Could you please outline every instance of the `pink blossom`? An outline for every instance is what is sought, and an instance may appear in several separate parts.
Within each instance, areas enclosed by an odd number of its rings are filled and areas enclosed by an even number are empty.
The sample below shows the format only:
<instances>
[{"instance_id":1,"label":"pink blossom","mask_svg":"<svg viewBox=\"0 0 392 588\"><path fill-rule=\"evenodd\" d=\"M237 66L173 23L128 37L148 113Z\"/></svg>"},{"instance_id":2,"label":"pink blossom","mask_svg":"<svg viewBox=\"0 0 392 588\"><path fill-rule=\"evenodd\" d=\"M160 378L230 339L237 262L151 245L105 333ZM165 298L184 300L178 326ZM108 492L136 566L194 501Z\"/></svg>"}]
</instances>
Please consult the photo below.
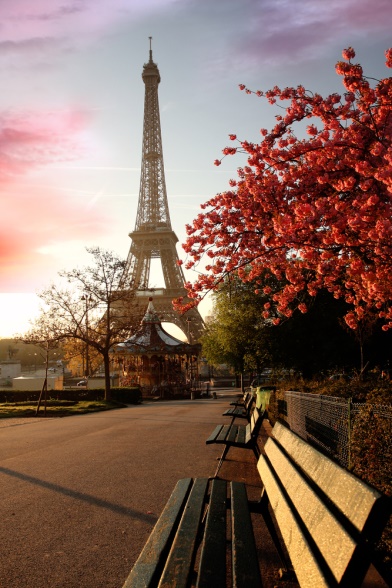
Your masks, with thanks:
<instances>
[{"instance_id":1,"label":"pink blossom","mask_svg":"<svg viewBox=\"0 0 392 588\"><path fill-rule=\"evenodd\" d=\"M392 48L389 48L386 52L385 50L385 55L387 60L386 61L386 65L388 68L392 68Z\"/></svg>"},{"instance_id":2,"label":"pink blossom","mask_svg":"<svg viewBox=\"0 0 392 588\"><path fill-rule=\"evenodd\" d=\"M355 52L353 48L351 47L346 48L348 49L343 50L342 55L344 59L349 60L354 58L355 56Z\"/></svg>"}]
</instances>

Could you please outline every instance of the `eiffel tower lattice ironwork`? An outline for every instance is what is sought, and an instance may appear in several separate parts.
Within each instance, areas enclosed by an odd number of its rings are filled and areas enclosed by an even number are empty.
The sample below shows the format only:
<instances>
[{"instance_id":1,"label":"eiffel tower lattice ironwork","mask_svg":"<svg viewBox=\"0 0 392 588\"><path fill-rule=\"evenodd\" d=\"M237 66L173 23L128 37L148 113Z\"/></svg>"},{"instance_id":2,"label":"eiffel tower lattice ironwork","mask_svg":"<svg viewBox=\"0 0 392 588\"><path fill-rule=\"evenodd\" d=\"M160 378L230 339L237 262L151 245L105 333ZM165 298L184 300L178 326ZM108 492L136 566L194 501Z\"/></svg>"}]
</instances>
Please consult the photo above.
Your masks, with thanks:
<instances>
[{"instance_id":1,"label":"eiffel tower lattice ironwork","mask_svg":"<svg viewBox=\"0 0 392 588\"><path fill-rule=\"evenodd\" d=\"M191 343L197 341L202 333L204 324L201 316L196 308L190 310L184 315L175 312L172 306L172 300L181 296L187 299L187 294L184 286L185 280L181 266L177 263L179 258L176 249L178 239L171 226L165 180L158 96L158 85L160 81L160 75L157 65L153 62L150 36L149 62L144 65L142 75L145 88L143 143L140 188L136 221L134 231L129 234L132 241L124 274L125 282L137 284L137 296L153 296L154 306L163 321L174 323L186 334ZM152 258L160 258L165 288L149 289L151 262Z\"/></svg>"}]
</instances>

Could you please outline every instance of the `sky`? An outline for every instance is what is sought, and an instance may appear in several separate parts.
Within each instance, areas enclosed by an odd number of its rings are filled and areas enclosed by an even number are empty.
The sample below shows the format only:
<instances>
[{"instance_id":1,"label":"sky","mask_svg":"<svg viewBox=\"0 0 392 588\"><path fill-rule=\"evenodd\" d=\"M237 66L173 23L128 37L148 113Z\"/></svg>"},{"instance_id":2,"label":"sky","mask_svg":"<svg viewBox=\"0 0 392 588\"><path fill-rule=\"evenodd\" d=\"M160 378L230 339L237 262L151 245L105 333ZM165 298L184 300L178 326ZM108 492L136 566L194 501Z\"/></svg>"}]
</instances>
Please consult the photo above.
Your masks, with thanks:
<instances>
[{"instance_id":1,"label":"sky","mask_svg":"<svg viewBox=\"0 0 392 588\"><path fill-rule=\"evenodd\" d=\"M181 246L186 237L185 225L198 215L202 203L228 188L228 179L236 177L236 168L244 163L238 156L225 159L220 167L213 166L233 132L241 139L258 141L260 127L272 128L277 110L258 97L239 91L239 83L255 90L301 85L325 95L344 90L334 68L344 48L352 46L366 74L374 78L390 76L383 53L392 45L392 4L391 0L167 0L0 0L0 287L0 338L23 332L38 311L38 292L58 279L58 272L88 264L87 246L107 248L125 259L131 243L128 234L134 229L138 199L142 150L144 86L141 76L144 63L149 59L149 36L152 40L153 59L160 69L159 101L166 183L172 226L179 239L178 252L181 259L186 259ZM149 280L151 286L161 286L159 272ZM192 281L196 277L187 272L186 278ZM206 315L209 304L199 310Z\"/></svg>"}]
</instances>

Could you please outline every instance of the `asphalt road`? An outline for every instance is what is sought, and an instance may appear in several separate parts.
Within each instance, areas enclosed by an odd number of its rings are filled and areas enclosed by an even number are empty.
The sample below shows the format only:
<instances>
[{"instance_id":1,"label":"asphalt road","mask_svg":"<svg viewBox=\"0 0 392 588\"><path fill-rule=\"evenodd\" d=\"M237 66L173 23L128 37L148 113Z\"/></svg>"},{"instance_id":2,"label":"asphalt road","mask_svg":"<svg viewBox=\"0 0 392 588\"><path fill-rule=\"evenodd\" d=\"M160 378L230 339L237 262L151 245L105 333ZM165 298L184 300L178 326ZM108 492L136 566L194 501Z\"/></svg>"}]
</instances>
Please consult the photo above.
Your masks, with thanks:
<instances>
[{"instance_id":1,"label":"asphalt road","mask_svg":"<svg viewBox=\"0 0 392 588\"><path fill-rule=\"evenodd\" d=\"M205 446L205 441L216 424L222 421L222 413L231 399L226 395L217 399L147 403L118 410L58 419L32 419L14 422L12 426L0 426L0 470L1 490L0 513L0 588L120 588L125 580L178 479L184 477L209 476L214 473L221 447ZM241 480L242 473L235 461L229 460L228 465Z\"/></svg>"}]
</instances>

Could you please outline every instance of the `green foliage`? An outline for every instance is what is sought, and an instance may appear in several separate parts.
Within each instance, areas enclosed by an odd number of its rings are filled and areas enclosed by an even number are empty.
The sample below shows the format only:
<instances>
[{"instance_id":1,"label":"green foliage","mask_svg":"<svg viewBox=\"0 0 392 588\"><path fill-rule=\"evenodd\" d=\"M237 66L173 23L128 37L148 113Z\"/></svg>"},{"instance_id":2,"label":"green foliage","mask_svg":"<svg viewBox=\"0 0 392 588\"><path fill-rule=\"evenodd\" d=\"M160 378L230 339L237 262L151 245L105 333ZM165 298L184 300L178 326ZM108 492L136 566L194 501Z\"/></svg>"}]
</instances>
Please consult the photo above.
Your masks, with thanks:
<instances>
[{"instance_id":1,"label":"green foliage","mask_svg":"<svg viewBox=\"0 0 392 588\"><path fill-rule=\"evenodd\" d=\"M391 421L377 409L377 405L366 403L354 419L351 441L351 457L352 471L362 479L371 484L386 495L392 498L392 479L391 474L392 452L392 430ZM379 556L392 578L392 516L377 546ZM374 393L370 396L374 399L378 396Z\"/></svg>"},{"instance_id":2,"label":"green foliage","mask_svg":"<svg viewBox=\"0 0 392 588\"><path fill-rule=\"evenodd\" d=\"M390 420L384 415L377 411L377 405L370 405L366 403L355 418L352 433L351 454L352 470L360 477L366 480L385 494L392 496L392 481L390 469L390 465L392 462L392 430Z\"/></svg>"},{"instance_id":3,"label":"green foliage","mask_svg":"<svg viewBox=\"0 0 392 588\"><path fill-rule=\"evenodd\" d=\"M203 353L211 364L226 363L237 371L248 370L259 373L265 367L276 369L283 368L301 373L304 379L310 379L333 372L360 373L364 365L368 374L371 370L387 368L392 351L392 331L384 332L375 325L364 332L358 332L347 329L343 319L348 310L347 302L336 300L327 290L322 290L314 297L309 296L306 302L307 312L303 314L297 310L290 318L282 319L277 327L269 319L263 317L267 299L251 282L243 284L233 277L223 284L215 294L213 319L207 326L206 332L202 339Z\"/></svg>"},{"instance_id":4,"label":"green foliage","mask_svg":"<svg viewBox=\"0 0 392 588\"><path fill-rule=\"evenodd\" d=\"M46 404L46 411L43 404L38 415L40 417L45 415L50 418L69 416L119 408L125 405L112 401L108 402L103 400L69 402L48 400ZM22 402L24 403L8 403L0 404L0 418L23 418L36 416L36 403Z\"/></svg>"},{"instance_id":5,"label":"green foliage","mask_svg":"<svg viewBox=\"0 0 392 588\"><path fill-rule=\"evenodd\" d=\"M203 352L208 361L214 365L224 363L234 368L236 372L246 371L261 372L263 368L283 368L300 372L305 379L310 379L320 374L335 371L357 373L364 364L369 369L386 367L392 350L392 332L386 333L377 328L369 332L365 339L362 335L360 342L354 334L346 328L343 319L349 307L343 300L337 300L326 290L320 291L316 297L310 297L306 302L307 312L303 314L298 311L275 326L270 318L264 318L266 302L266 297L251 282L244 284L231 276L215 293L213 318L207 325L206 332L202 338Z\"/></svg>"},{"instance_id":6,"label":"green foliage","mask_svg":"<svg viewBox=\"0 0 392 588\"><path fill-rule=\"evenodd\" d=\"M262 318L262 311L263 297L259 294L255 294L253 285L243 284L233 279L221 286L215 294L214 305L214 318L207 326L206 331L201 339L203 354L209 362L215 365L224 363L232 367L238 374L247 371L260 371L269 364L270 358L268 340L271 330Z\"/></svg>"},{"instance_id":7,"label":"green foliage","mask_svg":"<svg viewBox=\"0 0 392 588\"><path fill-rule=\"evenodd\" d=\"M336 380L324 379L305 381L298 381L295 387L297 391L326 395L335 397L350 398L355 402L366 402L376 404L392 404L392 384L389 380L385 381L376 378L363 381L357 378L346 379L343 377ZM283 384L286 390L290 389L285 382Z\"/></svg>"},{"instance_id":8,"label":"green foliage","mask_svg":"<svg viewBox=\"0 0 392 588\"><path fill-rule=\"evenodd\" d=\"M142 400L142 395L139 387L131 387L127 388L112 388L112 402L104 402L104 389L61 390L57 391L52 390L48 392L48 397L46 401L46 412L53 416L65 416L68 414L77 414L99 410L105 410L125 405L126 404L139 404ZM36 411L40 391L0 391L0 418L34 416ZM44 414L45 402L43 399L39 414Z\"/></svg>"}]
</instances>

